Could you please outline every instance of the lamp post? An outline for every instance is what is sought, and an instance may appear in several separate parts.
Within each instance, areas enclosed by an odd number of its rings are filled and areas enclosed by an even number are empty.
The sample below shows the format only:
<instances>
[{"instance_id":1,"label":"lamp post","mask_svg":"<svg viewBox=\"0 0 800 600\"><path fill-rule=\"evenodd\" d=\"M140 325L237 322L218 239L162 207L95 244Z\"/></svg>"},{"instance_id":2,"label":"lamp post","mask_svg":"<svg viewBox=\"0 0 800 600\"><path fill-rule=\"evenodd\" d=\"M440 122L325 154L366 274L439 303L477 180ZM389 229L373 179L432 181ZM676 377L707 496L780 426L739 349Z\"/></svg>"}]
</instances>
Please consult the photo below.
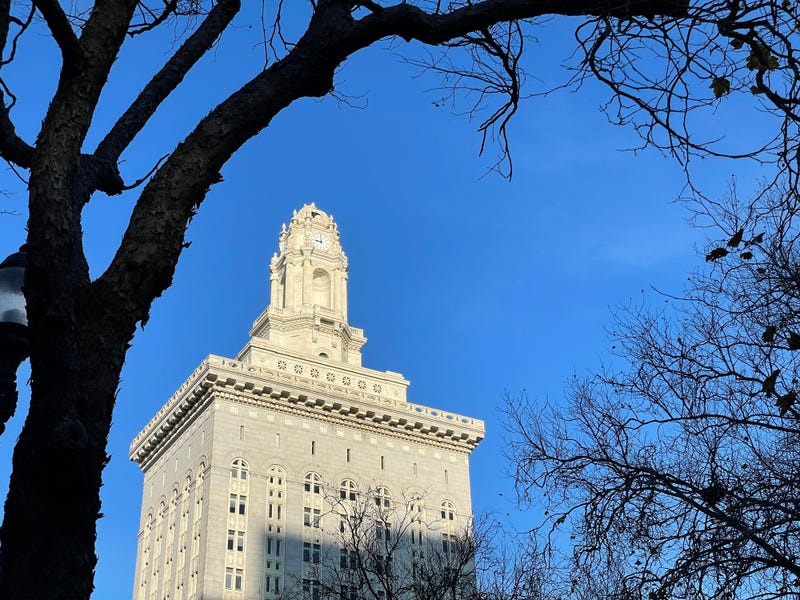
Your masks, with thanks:
<instances>
[{"instance_id":1,"label":"lamp post","mask_svg":"<svg viewBox=\"0 0 800 600\"><path fill-rule=\"evenodd\" d=\"M25 297L22 290L25 276L26 254L24 245L19 251L7 257L0 265L0 435L4 430L7 422L15 412L17 401L16 373L20 364L28 355L28 326Z\"/></svg>"}]
</instances>

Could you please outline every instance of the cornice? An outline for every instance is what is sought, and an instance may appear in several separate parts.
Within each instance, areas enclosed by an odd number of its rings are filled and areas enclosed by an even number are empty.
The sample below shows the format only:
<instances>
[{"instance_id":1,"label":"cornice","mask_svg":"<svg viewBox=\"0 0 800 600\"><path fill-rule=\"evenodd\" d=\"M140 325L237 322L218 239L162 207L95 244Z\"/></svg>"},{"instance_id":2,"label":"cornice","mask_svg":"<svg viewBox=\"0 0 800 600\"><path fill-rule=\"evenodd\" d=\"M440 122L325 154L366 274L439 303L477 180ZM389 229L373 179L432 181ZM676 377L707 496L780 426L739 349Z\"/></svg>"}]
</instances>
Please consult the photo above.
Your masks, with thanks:
<instances>
[{"instance_id":1,"label":"cornice","mask_svg":"<svg viewBox=\"0 0 800 600\"><path fill-rule=\"evenodd\" d=\"M334 333L347 339L350 344L356 344L360 346L367 342L363 333L363 329L350 325L344 321L341 314L317 305L315 312L300 312L290 313L268 308L261 313L255 321L250 332L251 337L260 337L267 330L287 333L317 328L323 331ZM332 321L334 325L318 324L318 320L327 320Z\"/></svg>"},{"instance_id":2,"label":"cornice","mask_svg":"<svg viewBox=\"0 0 800 600\"><path fill-rule=\"evenodd\" d=\"M205 359L130 444L130 458L144 469L198 413L216 398L365 430L469 454L484 437L484 421L355 389L349 389L285 372L212 355Z\"/></svg>"}]
</instances>

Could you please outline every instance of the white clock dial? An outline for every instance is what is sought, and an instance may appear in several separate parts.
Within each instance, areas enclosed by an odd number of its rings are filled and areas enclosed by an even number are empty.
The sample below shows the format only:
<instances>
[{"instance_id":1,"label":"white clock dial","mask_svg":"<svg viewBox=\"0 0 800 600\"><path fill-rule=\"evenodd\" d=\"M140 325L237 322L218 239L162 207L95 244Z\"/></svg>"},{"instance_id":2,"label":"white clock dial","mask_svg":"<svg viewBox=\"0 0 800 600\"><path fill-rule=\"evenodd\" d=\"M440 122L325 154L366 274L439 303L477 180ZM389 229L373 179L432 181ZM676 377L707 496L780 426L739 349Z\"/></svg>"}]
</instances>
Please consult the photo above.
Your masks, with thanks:
<instances>
[{"instance_id":1,"label":"white clock dial","mask_svg":"<svg viewBox=\"0 0 800 600\"><path fill-rule=\"evenodd\" d=\"M326 251L330 248L330 242L329 238L325 235L321 233L314 233L312 237L312 243L313 247L321 250Z\"/></svg>"}]
</instances>

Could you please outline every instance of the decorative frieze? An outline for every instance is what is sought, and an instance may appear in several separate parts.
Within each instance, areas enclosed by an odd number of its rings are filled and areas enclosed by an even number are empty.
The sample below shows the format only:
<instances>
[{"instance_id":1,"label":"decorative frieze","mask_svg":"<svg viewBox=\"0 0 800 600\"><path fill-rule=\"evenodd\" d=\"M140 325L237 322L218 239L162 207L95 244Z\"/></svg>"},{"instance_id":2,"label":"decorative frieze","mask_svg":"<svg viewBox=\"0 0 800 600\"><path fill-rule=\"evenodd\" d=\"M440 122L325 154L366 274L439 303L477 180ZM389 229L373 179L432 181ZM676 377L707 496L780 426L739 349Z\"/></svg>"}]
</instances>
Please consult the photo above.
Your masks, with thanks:
<instances>
[{"instance_id":1,"label":"decorative frieze","mask_svg":"<svg viewBox=\"0 0 800 600\"><path fill-rule=\"evenodd\" d=\"M207 357L133 441L130 448L130 458L138 463L147 462L188 417L199 409L201 401L216 398L266 407L277 411L301 414L320 420L340 423L402 437L409 437L469 453L484 437L484 423L479 420L381 395L383 384L365 376L355 379L358 385L343 386L345 376L333 368L326 372L325 378L307 378L313 368L300 361L276 360L274 369L212 355ZM383 375L391 384L400 385L407 383L397 374L387 372Z\"/></svg>"}]
</instances>

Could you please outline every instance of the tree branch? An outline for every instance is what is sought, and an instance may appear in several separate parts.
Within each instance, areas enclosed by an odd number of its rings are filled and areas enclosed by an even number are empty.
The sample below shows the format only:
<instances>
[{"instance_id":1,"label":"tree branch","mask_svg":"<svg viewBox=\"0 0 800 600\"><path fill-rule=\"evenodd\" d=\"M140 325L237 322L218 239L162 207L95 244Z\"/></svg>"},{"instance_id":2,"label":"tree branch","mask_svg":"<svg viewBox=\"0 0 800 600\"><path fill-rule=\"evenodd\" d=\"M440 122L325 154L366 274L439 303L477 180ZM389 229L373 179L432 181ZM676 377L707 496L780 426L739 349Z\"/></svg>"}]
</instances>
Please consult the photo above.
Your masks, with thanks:
<instances>
[{"instance_id":1,"label":"tree branch","mask_svg":"<svg viewBox=\"0 0 800 600\"><path fill-rule=\"evenodd\" d=\"M4 159L21 167L26 168L30 167L34 149L21 138L17 134L5 103L5 98L1 89L0 91L0 155Z\"/></svg>"},{"instance_id":2,"label":"tree branch","mask_svg":"<svg viewBox=\"0 0 800 600\"><path fill-rule=\"evenodd\" d=\"M5 102L5 94L0 88L0 155L4 159L19 166L26 168L30 166L33 148L25 142L17 135L15 127L10 118L9 110ZM12 20L10 0L0 0L0 49L6 48L10 24Z\"/></svg>"},{"instance_id":3,"label":"tree branch","mask_svg":"<svg viewBox=\"0 0 800 600\"><path fill-rule=\"evenodd\" d=\"M42 15L46 23L62 53L65 64L72 64L82 56L82 50L78 38L74 32L67 16L57 0L34 0L33 3Z\"/></svg>"},{"instance_id":4,"label":"tree branch","mask_svg":"<svg viewBox=\"0 0 800 600\"><path fill-rule=\"evenodd\" d=\"M437 45L478 30L490 27L496 23L534 18L545 15L580 16L596 16L626 18L634 16L650 17L659 16L678 17L687 14L688 2L681 0L637 0L621 1L617 4L595 0L545 0L534 2L527 0L486 0L441 14L429 13L414 5L402 3L371 13L359 21L360 30L366 35L379 35L377 39L395 34L407 41L416 40L426 44Z\"/></svg>"},{"instance_id":5,"label":"tree branch","mask_svg":"<svg viewBox=\"0 0 800 600\"><path fill-rule=\"evenodd\" d=\"M176 149L143 190L119 249L104 275L95 282L95 293L102 294L107 317L116 320L121 313L131 320L124 329L132 336L136 322L147 322L151 302L169 286L183 245L186 228L211 186L221 180L220 170L230 157L247 141L267 126L275 115L299 98L324 96L332 89L335 70L350 55L385 37L395 35L432 44L437 44L496 23L548 14L581 15L594 13L611 14L675 14L683 5L670 0L630 0L618 9L590 0L546 0L534 3L524 0L487 0L441 15L431 14L411 5L399 4L354 20L350 12L350 3L333 1L317 4L306 33L286 56L259 74L215 108Z\"/></svg>"},{"instance_id":6,"label":"tree branch","mask_svg":"<svg viewBox=\"0 0 800 600\"><path fill-rule=\"evenodd\" d=\"M211 47L239 11L241 4L240 0L221 0L210 12L198 28L182 45L145 87L100 143L94 154L104 160L116 162L124 150L129 145L162 103L178 86L192 67Z\"/></svg>"}]
</instances>

